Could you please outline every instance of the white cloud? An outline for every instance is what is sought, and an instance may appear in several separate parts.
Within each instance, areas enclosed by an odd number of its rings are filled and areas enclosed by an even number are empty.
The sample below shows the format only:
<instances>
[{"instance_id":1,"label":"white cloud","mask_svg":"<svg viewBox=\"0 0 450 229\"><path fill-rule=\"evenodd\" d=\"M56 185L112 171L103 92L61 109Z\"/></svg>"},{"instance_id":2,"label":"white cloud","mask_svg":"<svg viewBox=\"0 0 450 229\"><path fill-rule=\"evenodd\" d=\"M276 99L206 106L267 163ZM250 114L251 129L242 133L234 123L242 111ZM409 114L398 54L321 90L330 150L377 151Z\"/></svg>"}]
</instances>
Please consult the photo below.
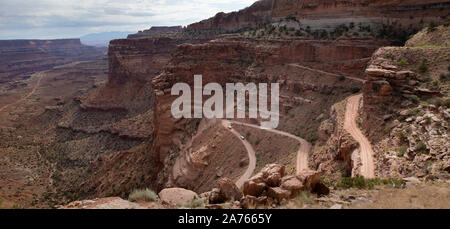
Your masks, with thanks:
<instances>
[{"instance_id":1,"label":"white cloud","mask_svg":"<svg viewBox=\"0 0 450 229\"><path fill-rule=\"evenodd\" d=\"M119 0L36 0L32 1L26 0L0 0L0 39L23 38L53 38L76 37L92 32L113 31L136 31L159 25L185 25L208 18L221 11L226 12L238 10L251 5L257 0L131 0L127 1Z\"/></svg>"}]
</instances>

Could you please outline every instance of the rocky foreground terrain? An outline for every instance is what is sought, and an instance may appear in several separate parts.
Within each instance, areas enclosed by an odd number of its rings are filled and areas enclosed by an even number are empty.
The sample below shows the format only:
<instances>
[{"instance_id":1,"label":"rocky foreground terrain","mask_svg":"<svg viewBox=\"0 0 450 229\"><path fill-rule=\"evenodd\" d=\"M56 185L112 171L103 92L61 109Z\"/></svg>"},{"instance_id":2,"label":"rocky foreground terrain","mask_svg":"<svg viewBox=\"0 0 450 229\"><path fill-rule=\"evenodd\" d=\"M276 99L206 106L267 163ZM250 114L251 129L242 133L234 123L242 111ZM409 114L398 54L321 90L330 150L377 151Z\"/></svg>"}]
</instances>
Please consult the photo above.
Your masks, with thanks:
<instances>
[{"instance_id":1,"label":"rocky foreground terrain","mask_svg":"<svg viewBox=\"0 0 450 229\"><path fill-rule=\"evenodd\" d=\"M0 207L51 208L343 208L449 208L450 148L448 141L450 55L449 44L449 22L450 2L442 0L377 1L358 1L262 0L245 9L227 14L219 13L214 17L185 27L156 27L110 43L107 59L74 63L46 70L34 69L35 74L12 85L12 78L0 78L6 82L0 102L1 129L0 168ZM214 119L175 119L171 114L171 104L177 98L169 92L174 83L185 82L192 86L194 74L203 74L203 83L280 83L280 124L274 132L258 129L261 119L218 120Z\"/></svg>"}]
</instances>

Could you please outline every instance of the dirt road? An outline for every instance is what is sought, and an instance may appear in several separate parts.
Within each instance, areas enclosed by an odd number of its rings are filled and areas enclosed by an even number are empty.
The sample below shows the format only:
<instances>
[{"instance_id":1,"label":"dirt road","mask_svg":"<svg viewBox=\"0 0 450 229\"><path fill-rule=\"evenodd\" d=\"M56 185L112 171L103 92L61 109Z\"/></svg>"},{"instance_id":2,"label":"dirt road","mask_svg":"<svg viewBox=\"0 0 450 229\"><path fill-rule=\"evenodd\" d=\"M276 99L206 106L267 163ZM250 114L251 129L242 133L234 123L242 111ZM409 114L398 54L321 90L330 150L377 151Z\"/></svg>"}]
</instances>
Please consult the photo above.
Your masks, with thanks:
<instances>
[{"instance_id":1,"label":"dirt road","mask_svg":"<svg viewBox=\"0 0 450 229\"><path fill-rule=\"evenodd\" d=\"M296 169L297 173L298 173L303 170L307 170L309 169L308 164L308 156L311 148L311 144L305 140L297 136L281 131L274 129L262 129L266 131L267 131L292 138L296 140L300 143L300 146L297 152L297 156ZM257 125L253 125L251 124L234 121L227 120L223 120L228 124L226 127L230 124L232 123L247 126L253 128L261 129L261 127ZM254 158L255 160L255 164L256 162L256 158ZM240 136L242 135L237 134ZM254 152L253 155L255 154Z\"/></svg>"},{"instance_id":2,"label":"dirt road","mask_svg":"<svg viewBox=\"0 0 450 229\"><path fill-rule=\"evenodd\" d=\"M362 165L360 169L360 174L366 178L375 178L374 167L374 162L373 157L374 153L371 144L361 131L359 127L356 122L358 116L359 102L362 97L362 93L348 98L347 103L346 111L345 115L344 128L360 145L361 159Z\"/></svg>"},{"instance_id":3,"label":"dirt road","mask_svg":"<svg viewBox=\"0 0 450 229\"><path fill-rule=\"evenodd\" d=\"M291 66L305 70L312 71L323 74L335 77L340 77L340 75L333 73L328 72L316 69L315 69L308 67L293 63L288 65ZM357 77L343 76L347 79L358 81L362 83L366 82L365 81L364 79L356 78Z\"/></svg>"},{"instance_id":4,"label":"dirt road","mask_svg":"<svg viewBox=\"0 0 450 229\"><path fill-rule=\"evenodd\" d=\"M243 175L236 181L236 185L240 188L243 186L244 182L248 180L252 175L256 167L256 153L252 146L251 145L247 140L241 140L244 145L248 153L249 159L249 164L247 169ZM240 138L242 135L233 129L228 129L228 125L229 127L233 121L223 120L222 121L222 125L226 128L237 137Z\"/></svg>"},{"instance_id":5,"label":"dirt road","mask_svg":"<svg viewBox=\"0 0 450 229\"><path fill-rule=\"evenodd\" d=\"M38 75L38 80L34 86L31 92L29 93L24 97L12 103L4 105L4 106L0 108L0 112L1 112L7 108L11 106L17 105L18 104L22 102L30 97L35 93L37 89L40 85L41 81L42 80L44 76L43 72L37 73Z\"/></svg>"}]
</instances>

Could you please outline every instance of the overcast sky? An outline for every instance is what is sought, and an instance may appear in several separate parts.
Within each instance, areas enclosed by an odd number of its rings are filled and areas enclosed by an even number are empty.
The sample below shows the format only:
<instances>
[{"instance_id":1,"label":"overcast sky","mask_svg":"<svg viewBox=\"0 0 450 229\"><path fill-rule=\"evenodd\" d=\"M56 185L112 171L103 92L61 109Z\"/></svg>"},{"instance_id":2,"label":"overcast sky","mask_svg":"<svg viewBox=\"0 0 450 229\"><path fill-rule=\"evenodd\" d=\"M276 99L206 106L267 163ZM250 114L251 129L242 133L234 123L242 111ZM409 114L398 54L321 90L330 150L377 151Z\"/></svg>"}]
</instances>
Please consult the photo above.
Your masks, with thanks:
<instances>
[{"instance_id":1,"label":"overcast sky","mask_svg":"<svg viewBox=\"0 0 450 229\"><path fill-rule=\"evenodd\" d=\"M219 12L229 12L241 9L251 5L257 0L0 0L0 39L43 39L66 38L76 38L91 33L114 31L136 31L146 29L152 26L165 25L185 25L208 18Z\"/></svg>"}]
</instances>

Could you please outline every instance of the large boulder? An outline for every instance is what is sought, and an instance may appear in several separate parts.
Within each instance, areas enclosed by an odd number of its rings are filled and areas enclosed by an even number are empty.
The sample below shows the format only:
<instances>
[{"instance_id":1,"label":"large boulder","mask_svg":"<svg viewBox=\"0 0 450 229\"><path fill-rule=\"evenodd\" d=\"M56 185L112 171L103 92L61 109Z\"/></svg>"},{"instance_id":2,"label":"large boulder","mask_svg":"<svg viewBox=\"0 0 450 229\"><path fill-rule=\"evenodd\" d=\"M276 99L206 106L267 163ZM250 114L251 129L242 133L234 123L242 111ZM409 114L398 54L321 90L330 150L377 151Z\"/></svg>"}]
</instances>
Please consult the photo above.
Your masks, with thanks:
<instances>
[{"instance_id":1,"label":"large boulder","mask_svg":"<svg viewBox=\"0 0 450 229\"><path fill-rule=\"evenodd\" d=\"M330 190L327 186L320 182L321 183L317 183L313 189L312 192L318 194L316 195L323 196L328 195L330 194Z\"/></svg>"},{"instance_id":2,"label":"large boulder","mask_svg":"<svg viewBox=\"0 0 450 229\"><path fill-rule=\"evenodd\" d=\"M266 184L264 183L256 183L256 182L252 180L249 180L244 183L243 191L244 195L256 196L260 196L262 194L266 187Z\"/></svg>"},{"instance_id":3,"label":"large boulder","mask_svg":"<svg viewBox=\"0 0 450 229\"><path fill-rule=\"evenodd\" d=\"M283 201L281 200L286 200L290 198L291 194L291 192L287 190L283 189L279 187L270 187L268 190L268 197L270 197L278 201L279 202Z\"/></svg>"},{"instance_id":4,"label":"large boulder","mask_svg":"<svg viewBox=\"0 0 450 229\"><path fill-rule=\"evenodd\" d=\"M210 193L208 199L210 204L216 204L223 203L227 200L223 194L222 196L221 190L217 188L214 188Z\"/></svg>"},{"instance_id":5,"label":"large boulder","mask_svg":"<svg viewBox=\"0 0 450 229\"><path fill-rule=\"evenodd\" d=\"M197 194L195 192L181 188L166 188L168 189L163 189L158 195L162 202L167 204L176 205L183 205L190 201L194 199L198 199L199 198Z\"/></svg>"},{"instance_id":6,"label":"large boulder","mask_svg":"<svg viewBox=\"0 0 450 229\"><path fill-rule=\"evenodd\" d=\"M283 178L282 177L281 185L280 187L291 192L291 196L295 196L300 191L304 188L303 183L295 176L287 176Z\"/></svg>"},{"instance_id":7,"label":"large boulder","mask_svg":"<svg viewBox=\"0 0 450 229\"><path fill-rule=\"evenodd\" d=\"M303 170L297 174L297 178L303 183L304 189L304 190L311 191L315 188L316 184L321 183L321 177L320 172L312 170Z\"/></svg>"},{"instance_id":8,"label":"large boulder","mask_svg":"<svg viewBox=\"0 0 450 229\"><path fill-rule=\"evenodd\" d=\"M231 200L240 200L242 197L243 196L241 191L240 190L233 181L228 178L222 178L217 181L218 190L219 189L220 190L220 194L224 197L226 201Z\"/></svg>"},{"instance_id":9,"label":"large boulder","mask_svg":"<svg viewBox=\"0 0 450 229\"><path fill-rule=\"evenodd\" d=\"M265 183L270 187L276 187L280 185L282 177L284 177L285 173L285 166L284 166L277 164L269 164L264 167L261 172L263 176Z\"/></svg>"}]
</instances>

